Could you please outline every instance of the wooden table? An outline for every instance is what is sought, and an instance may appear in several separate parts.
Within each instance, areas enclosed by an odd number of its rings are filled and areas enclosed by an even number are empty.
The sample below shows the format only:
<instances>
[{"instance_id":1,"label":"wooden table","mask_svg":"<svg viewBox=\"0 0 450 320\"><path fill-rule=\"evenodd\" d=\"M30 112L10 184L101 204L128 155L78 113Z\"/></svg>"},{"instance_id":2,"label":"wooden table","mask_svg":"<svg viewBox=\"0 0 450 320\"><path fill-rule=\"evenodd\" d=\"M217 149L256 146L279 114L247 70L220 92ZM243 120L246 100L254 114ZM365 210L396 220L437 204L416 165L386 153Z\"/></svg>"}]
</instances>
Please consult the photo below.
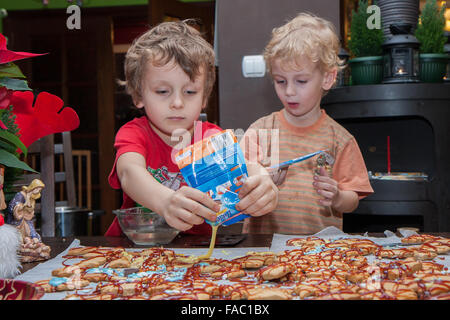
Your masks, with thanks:
<instances>
[{"instance_id":1,"label":"wooden table","mask_svg":"<svg viewBox=\"0 0 450 320\"><path fill-rule=\"evenodd\" d=\"M138 248L149 247L136 245L132 241L125 237L84 236L77 236L75 237L67 237L63 238L53 237L43 237L43 242L51 247L51 258L55 257L67 248L75 238L80 240L80 244L83 246L100 246L113 247ZM208 248L209 241L210 237L206 236L178 235L170 244L163 246L169 248ZM247 234L243 240L232 247L270 247L273 235L271 234ZM26 263L22 264L22 273L28 271L40 263L36 262L34 263ZM440 233L426 233L429 234L450 238L450 232L442 232ZM384 233L370 233L369 236L374 237L384 237ZM216 245L217 248L226 248L231 246L226 246ZM195 245L195 243L201 243L201 242L205 243L201 246Z\"/></svg>"}]
</instances>

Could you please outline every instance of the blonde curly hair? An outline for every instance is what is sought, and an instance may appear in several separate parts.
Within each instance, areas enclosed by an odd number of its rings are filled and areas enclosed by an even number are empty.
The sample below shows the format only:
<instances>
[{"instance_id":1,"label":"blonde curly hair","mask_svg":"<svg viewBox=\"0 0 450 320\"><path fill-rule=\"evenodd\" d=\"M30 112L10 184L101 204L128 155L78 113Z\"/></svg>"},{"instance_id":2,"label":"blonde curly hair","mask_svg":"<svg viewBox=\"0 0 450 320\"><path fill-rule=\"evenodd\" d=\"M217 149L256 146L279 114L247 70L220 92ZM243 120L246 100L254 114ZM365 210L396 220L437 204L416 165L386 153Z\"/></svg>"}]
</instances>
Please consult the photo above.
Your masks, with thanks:
<instances>
[{"instance_id":1,"label":"blonde curly hair","mask_svg":"<svg viewBox=\"0 0 450 320\"><path fill-rule=\"evenodd\" d=\"M272 73L271 64L278 59L284 68L295 69L300 67L300 59L306 57L312 62L317 63L321 71L340 70L342 62L338 56L340 46L340 42L335 30L334 26L331 22L310 13L299 13L297 16L282 26L272 30L272 36L263 53L266 62L268 73Z\"/></svg>"},{"instance_id":2,"label":"blonde curly hair","mask_svg":"<svg viewBox=\"0 0 450 320\"><path fill-rule=\"evenodd\" d=\"M157 66L162 66L168 63L172 60L179 65L192 81L203 71L205 74L205 83L204 98L206 102L209 97L215 82L215 54L212 47L201 35L199 31L189 25L195 20L189 19L188 20L172 22L164 22L157 25L134 40L125 57L124 67L125 75L125 81L119 81L120 84L124 85L128 94L130 94L135 102L141 100L142 96L142 80L146 69L147 63L151 63Z\"/></svg>"}]
</instances>

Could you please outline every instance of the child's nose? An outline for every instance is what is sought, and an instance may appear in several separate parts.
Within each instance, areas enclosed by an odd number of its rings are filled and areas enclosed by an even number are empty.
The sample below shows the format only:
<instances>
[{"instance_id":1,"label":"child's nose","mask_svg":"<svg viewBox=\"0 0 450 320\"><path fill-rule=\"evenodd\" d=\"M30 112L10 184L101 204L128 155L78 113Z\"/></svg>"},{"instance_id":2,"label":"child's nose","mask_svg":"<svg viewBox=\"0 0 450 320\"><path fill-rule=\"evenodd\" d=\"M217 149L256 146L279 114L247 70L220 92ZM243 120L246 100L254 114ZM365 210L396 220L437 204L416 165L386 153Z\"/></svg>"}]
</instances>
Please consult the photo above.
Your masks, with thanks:
<instances>
[{"instance_id":1,"label":"child's nose","mask_svg":"<svg viewBox=\"0 0 450 320\"><path fill-rule=\"evenodd\" d=\"M286 87L286 95L290 96L294 96L296 93L294 86L292 84L288 83Z\"/></svg>"},{"instance_id":2,"label":"child's nose","mask_svg":"<svg viewBox=\"0 0 450 320\"><path fill-rule=\"evenodd\" d=\"M184 104L182 97L180 95L176 95L174 98L173 102L172 100L172 106L170 107L177 109L182 108Z\"/></svg>"}]
</instances>

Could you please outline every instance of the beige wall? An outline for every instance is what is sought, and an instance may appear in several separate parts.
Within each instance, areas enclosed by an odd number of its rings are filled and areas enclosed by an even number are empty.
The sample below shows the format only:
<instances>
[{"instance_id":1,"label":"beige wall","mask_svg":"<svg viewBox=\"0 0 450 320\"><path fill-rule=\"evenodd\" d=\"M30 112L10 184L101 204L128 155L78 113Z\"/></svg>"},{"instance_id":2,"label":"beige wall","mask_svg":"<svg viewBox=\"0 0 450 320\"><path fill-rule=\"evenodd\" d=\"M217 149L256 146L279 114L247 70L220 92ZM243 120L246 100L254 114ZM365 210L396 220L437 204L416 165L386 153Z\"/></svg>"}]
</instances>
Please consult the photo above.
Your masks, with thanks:
<instances>
[{"instance_id":1,"label":"beige wall","mask_svg":"<svg viewBox=\"0 0 450 320\"><path fill-rule=\"evenodd\" d=\"M340 30L339 0L217 0L216 32L219 72L218 76L219 86L219 123L221 127L237 129L241 128L245 130L255 120L272 112L280 109L280 104L273 89L271 80L267 75L263 78L244 78L241 69L242 56L260 54L268 41L273 28L281 25L301 11L308 11L331 21L335 24L337 30Z\"/></svg>"}]
</instances>

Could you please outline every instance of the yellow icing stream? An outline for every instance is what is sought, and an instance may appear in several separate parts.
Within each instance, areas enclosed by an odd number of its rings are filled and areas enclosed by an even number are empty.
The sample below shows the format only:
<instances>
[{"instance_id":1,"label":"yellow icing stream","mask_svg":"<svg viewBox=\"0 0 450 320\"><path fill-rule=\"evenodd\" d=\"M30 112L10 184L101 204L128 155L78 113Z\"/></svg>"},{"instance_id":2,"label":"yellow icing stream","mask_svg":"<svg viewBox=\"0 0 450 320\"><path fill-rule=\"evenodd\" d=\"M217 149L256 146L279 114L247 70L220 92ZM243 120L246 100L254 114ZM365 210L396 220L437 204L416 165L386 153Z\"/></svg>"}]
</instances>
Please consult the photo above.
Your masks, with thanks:
<instances>
[{"instance_id":1,"label":"yellow icing stream","mask_svg":"<svg viewBox=\"0 0 450 320\"><path fill-rule=\"evenodd\" d=\"M212 254L213 250L215 246L216 237L217 233L218 225L214 225L216 226L212 226L212 232L209 249L207 253L198 257L198 260L204 260L209 259Z\"/></svg>"},{"instance_id":2,"label":"yellow icing stream","mask_svg":"<svg viewBox=\"0 0 450 320\"><path fill-rule=\"evenodd\" d=\"M180 259L185 262L190 263L195 263L202 260L206 260L210 258L214 249L216 240L217 232L219 225L213 225L212 228L212 232L209 249L207 253L203 255L197 256L199 257L194 256L190 256L184 259ZM217 211L217 216L221 214L227 210L228 209L224 209L218 212Z\"/></svg>"}]
</instances>

